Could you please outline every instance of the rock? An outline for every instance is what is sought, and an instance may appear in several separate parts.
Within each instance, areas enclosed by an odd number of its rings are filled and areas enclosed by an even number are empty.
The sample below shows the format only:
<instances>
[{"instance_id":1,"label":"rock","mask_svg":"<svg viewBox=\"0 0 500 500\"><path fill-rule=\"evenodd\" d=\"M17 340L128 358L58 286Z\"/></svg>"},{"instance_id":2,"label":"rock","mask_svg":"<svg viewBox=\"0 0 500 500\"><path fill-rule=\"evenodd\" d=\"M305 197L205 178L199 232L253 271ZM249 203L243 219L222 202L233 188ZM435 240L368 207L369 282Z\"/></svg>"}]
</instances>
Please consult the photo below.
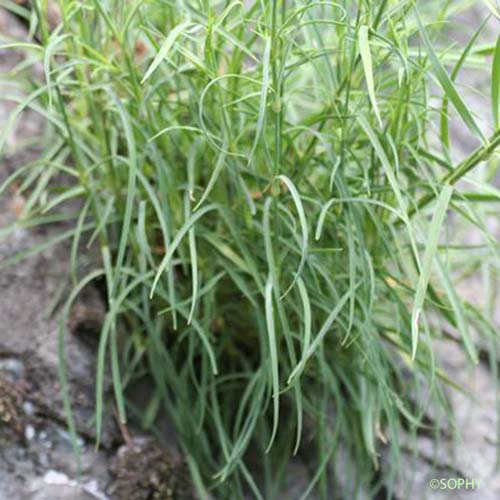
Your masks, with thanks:
<instances>
[{"instance_id":1,"label":"rock","mask_svg":"<svg viewBox=\"0 0 500 500\"><path fill-rule=\"evenodd\" d=\"M36 434L35 427L34 429L33 425L27 425L25 429L25 438L27 441L31 441L35 436Z\"/></svg>"},{"instance_id":2,"label":"rock","mask_svg":"<svg viewBox=\"0 0 500 500\"><path fill-rule=\"evenodd\" d=\"M94 498L98 500L108 500L109 498L99 487L98 482L94 479L89 481L83 485L83 490Z\"/></svg>"},{"instance_id":3,"label":"rock","mask_svg":"<svg viewBox=\"0 0 500 500\"><path fill-rule=\"evenodd\" d=\"M23 364L18 358L9 357L0 360L0 372L7 376L11 381L15 381L23 379L25 375L25 369Z\"/></svg>"},{"instance_id":4,"label":"rock","mask_svg":"<svg viewBox=\"0 0 500 500\"><path fill-rule=\"evenodd\" d=\"M70 482L69 478L63 473L56 471L52 470L48 470L45 474L43 478L44 482L49 485L68 485Z\"/></svg>"},{"instance_id":5,"label":"rock","mask_svg":"<svg viewBox=\"0 0 500 500\"><path fill-rule=\"evenodd\" d=\"M91 493L87 492L80 486L75 484L57 485L44 484L44 482L36 481L31 485L34 491L23 496L20 500L91 500L94 498Z\"/></svg>"}]
</instances>

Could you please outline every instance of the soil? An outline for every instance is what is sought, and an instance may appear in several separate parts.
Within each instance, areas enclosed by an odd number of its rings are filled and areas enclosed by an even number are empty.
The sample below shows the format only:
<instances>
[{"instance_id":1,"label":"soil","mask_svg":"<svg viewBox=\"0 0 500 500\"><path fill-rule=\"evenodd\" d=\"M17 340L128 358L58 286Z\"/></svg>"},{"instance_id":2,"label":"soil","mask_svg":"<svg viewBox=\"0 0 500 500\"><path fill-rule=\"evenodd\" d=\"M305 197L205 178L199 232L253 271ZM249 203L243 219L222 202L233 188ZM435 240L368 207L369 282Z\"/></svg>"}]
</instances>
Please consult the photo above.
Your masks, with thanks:
<instances>
[{"instance_id":1,"label":"soil","mask_svg":"<svg viewBox=\"0 0 500 500\"><path fill-rule=\"evenodd\" d=\"M129 500L189 500L193 499L188 471L185 465L181 462L173 462L165 453L158 443L151 439L136 439L132 445L120 448L113 462L111 470L115 476L115 480L108 492L116 498L125 498Z\"/></svg>"}]
</instances>

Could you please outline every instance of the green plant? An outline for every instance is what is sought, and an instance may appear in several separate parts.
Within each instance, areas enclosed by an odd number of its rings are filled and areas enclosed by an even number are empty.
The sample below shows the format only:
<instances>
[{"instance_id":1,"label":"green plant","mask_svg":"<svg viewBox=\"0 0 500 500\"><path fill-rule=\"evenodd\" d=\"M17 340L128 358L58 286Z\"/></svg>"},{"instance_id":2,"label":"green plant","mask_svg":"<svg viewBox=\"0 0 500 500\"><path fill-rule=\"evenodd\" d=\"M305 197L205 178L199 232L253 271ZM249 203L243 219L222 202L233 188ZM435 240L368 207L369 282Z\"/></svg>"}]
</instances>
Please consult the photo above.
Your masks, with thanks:
<instances>
[{"instance_id":1,"label":"green plant","mask_svg":"<svg viewBox=\"0 0 500 500\"><path fill-rule=\"evenodd\" d=\"M449 213L480 230L490 251L479 264L472 249L467 256L470 268L499 266L497 246L482 220L500 196L489 183L497 163L471 186L455 184L494 152L500 141L498 130L488 140L453 82L463 67L478 68L499 47L475 48L475 37L466 47L441 45L434 40L445 30L448 17L468 5L460 2L322 1L227 2L150 0L124 1L59 2L62 23L51 31L44 12L46 2L35 2L33 12L15 7L40 34L40 42L20 44L44 67L45 82L27 78L28 97L8 96L20 103L1 139L3 143L19 111L29 106L43 115L48 125L39 160L18 170L1 189L21 175L23 190L31 193L21 223L49 223L60 206L72 199L83 200L80 213L66 215L75 225L45 246L72 239L72 291L61 316L60 354L64 360L64 324L73 300L87 283L105 276L109 307L100 337L96 381L96 424L98 433L111 408L103 400L104 367L109 360L120 420L139 410L143 422L152 424L162 404L172 419L199 493L209 490L219 498L242 498L245 490L259 498L278 498L294 452L307 453L315 466L303 498L315 491L327 499L334 465L344 456L343 498L387 488L399 471L400 431L414 434L429 425L426 413L431 406L437 418L451 418L443 387L452 383L440 369L434 355L432 340L442 338L442 325L452 325L473 363L479 359L473 331L496 345L496 335L482 311L461 299L453 286L464 257L452 251L457 242L445 221ZM457 166L453 163L448 123L452 108L478 142L478 149ZM96 240L100 244L103 266L82 277L78 264L81 244ZM135 410L126 400L127 386L144 376L153 380L148 407ZM441 87L443 98L436 110L429 98L431 78ZM380 448L391 456L391 468L378 471ZM494 84L492 99L497 128L499 93ZM64 364L60 364L63 392L68 393ZM25 62L15 72L19 79L27 74ZM73 429L69 399L65 396L69 425ZM498 63L491 79L498 82Z\"/></svg>"}]
</instances>

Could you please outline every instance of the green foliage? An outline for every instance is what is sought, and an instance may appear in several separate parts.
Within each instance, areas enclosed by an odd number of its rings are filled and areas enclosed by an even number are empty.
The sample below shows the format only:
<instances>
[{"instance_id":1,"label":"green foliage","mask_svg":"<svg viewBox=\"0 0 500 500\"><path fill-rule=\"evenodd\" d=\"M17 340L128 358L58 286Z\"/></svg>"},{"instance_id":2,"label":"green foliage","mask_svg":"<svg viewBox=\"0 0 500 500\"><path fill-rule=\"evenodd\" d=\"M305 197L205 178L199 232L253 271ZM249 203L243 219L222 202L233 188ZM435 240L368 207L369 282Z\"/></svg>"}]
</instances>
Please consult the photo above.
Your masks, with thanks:
<instances>
[{"instance_id":1,"label":"green foliage","mask_svg":"<svg viewBox=\"0 0 500 500\"><path fill-rule=\"evenodd\" d=\"M436 416L450 417L443 387L451 383L437 365L432 341L442 338L443 325L454 328L474 362L478 358L470 330L497 342L481 310L461 300L454 286L465 253L470 267L486 266L489 271L498 267L496 244L484 229L483 217L500 199L487 177L474 183L470 191L457 182L494 153L500 139L498 132L488 141L454 80L461 68L500 54L499 46L475 51L471 43L462 59L460 46L443 47L434 39L445 26L450 2L419 2L405 1L294 1L254 2L141 0L60 2L61 24L50 32L45 26L43 6L31 14L16 6L40 32L41 44L20 44L45 68L46 82L28 81L29 97L6 96L20 103L0 140L3 144L16 117L26 106L44 115L48 126L40 159L22 169L23 191L32 193L20 224L39 218L71 199L83 199L84 210L72 216L75 226L44 246L73 238L74 292L64 310L59 351L64 351L64 321L76 292L103 274L107 282L108 312L100 337L96 383L96 423L98 432L113 409L103 392L106 363L110 363L116 403L121 420L136 412L127 401L127 386L149 376L150 404L140 410L149 426L162 403L172 419L199 492L209 490L218 498L241 498L247 490L257 498L279 498L293 453L306 454L314 469L303 498L313 491L327 499L335 465L345 458L341 498L351 498L363 489L373 495L399 473L400 432L415 434L426 426L429 407ZM455 168L451 162L447 120L452 107L480 142L478 149ZM484 233L490 253L453 252L454 235L449 231L450 213ZM92 239L100 242L103 266L82 277L78 265L78 247ZM444 96L442 134L432 132L439 119L428 94L438 83ZM493 116L498 125L498 89L492 88ZM391 459L380 475L379 457L382 447ZM436 138L444 145L445 157L431 147ZM72 181L64 187L58 183L62 173ZM26 63L17 69L16 78L25 75ZM64 362L60 373L67 396ZM493 81L498 83L499 68L494 66ZM450 61L458 70L449 77Z\"/></svg>"}]
</instances>

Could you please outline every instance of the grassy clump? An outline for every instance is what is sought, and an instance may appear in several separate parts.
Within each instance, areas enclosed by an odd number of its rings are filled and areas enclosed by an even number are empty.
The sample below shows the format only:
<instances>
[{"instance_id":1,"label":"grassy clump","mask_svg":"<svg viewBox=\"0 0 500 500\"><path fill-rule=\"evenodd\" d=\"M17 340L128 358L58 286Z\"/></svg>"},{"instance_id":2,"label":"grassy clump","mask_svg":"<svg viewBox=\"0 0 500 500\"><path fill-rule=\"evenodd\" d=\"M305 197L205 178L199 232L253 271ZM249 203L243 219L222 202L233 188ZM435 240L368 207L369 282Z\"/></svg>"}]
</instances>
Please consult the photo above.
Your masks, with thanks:
<instances>
[{"instance_id":1,"label":"grassy clump","mask_svg":"<svg viewBox=\"0 0 500 500\"><path fill-rule=\"evenodd\" d=\"M293 453L308 455L312 472L304 499L313 491L329 499L333 480L344 499L363 489L373 495L399 472L400 431L414 435L429 423L426 411L432 406L436 421L450 415L443 388L451 383L436 363L432 341L442 337L442 325L454 328L472 362L478 359L474 331L494 340L493 332L480 310L461 300L453 284L458 261L452 233L443 230L450 212L480 229L493 251L494 243L484 230L483 217L499 193L484 183L494 168L469 190L454 185L494 151L500 136L487 138L453 82L463 67L477 65L494 52L494 47L444 46L445 60L434 38L445 28L451 2L369 1L314 2L124 1L59 2L62 22L51 31L41 1L31 13L15 7L39 34L40 43L24 44L34 61L43 61L46 82L29 81L29 98L11 97L41 113L48 120L40 158L17 172L24 180L21 189L31 194L22 220L49 221L60 205L72 199L82 199L82 210L66 216L75 225L49 244L71 238L74 289L63 310L63 321L80 289L103 275L107 283L108 312L100 337L96 383L96 426L113 411L103 395L104 370L109 360L120 419L140 411L144 424L151 424L163 405L173 421L199 493L210 489L217 498L242 498L245 490L260 498L279 498ZM448 117L452 109L478 141L478 150L458 165L452 164ZM92 240L100 243L103 267L81 276L77 249ZM127 387L146 376L151 380L148 406L137 410L126 401ZM436 111L429 98L432 80L441 87L445 99ZM379 456L384 447L392 465L380 475ZM482 255L482 265L496 267L498 262ZM478 263L472 250L467 257L471 270ZM73 181L60 185L61 172ZM28 63L15 70L22 76ZM456 68L451 75L443 62ZM464 5L453 1L455 12Z\"/></svg>"}]
</instances>

